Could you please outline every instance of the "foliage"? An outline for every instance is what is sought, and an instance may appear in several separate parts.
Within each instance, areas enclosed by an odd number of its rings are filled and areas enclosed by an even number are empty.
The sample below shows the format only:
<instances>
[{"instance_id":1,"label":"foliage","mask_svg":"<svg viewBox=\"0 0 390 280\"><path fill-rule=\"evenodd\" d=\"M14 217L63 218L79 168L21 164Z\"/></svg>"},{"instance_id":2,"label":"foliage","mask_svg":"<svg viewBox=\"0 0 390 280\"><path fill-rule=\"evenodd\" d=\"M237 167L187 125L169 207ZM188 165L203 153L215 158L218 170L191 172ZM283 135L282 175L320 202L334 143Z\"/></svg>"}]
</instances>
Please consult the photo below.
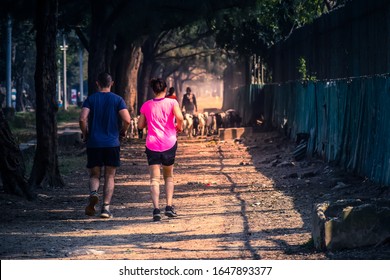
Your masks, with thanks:
<instances>
[{"instance_id":1,"label":"foliage","mask_svg":"<svg viewBox=\"0 0 390 280\"><path fill-rule=\"evenodd\" d=\"M57 114L57 120L58 124L60 124L66 122L74 122L78 123L80 111L81 110L79 107L75 106L70 106L69 105L68 110L59 110Z\"/></svg>"},{"instance_id":2,"label":"foliage","mask_svg":"<svg viewBox=\"0 0 390 280\"><path fill-rule=\"evenodd\" d=\"M22 128L35 127L35 118L36 120L35 112L16 112L14 117L8 120L9 121L9 125L13 128ZM59 110L57 114L57 120L58 124L60 124L66 122L78 122L79 114L80 114L80 110L81 109L76 106L69 106L68 110L67 111L63 110Z\"/></svg>"},{"instance_id":3,"label":"foliage","mask_svg":"<svg viewBox=\"0 0 390 280\"><path fill-rule=\"evenodd\" d=\"M243 55L250 55L254 54L265 55L268 48L277 42L284 39L290 35L293 30L311 22L323 13L328 11L329 7L334 8L346 1L340 0L330 6L326 5L329 2L335 2L337 1L317 0L308 1L298 0L288 0L284 1L278 0L257 0L257 4L255 9L234 9L219 13L213 23L213 28L217 34L217 42L219 46L229 51L234 51Z\"/></svg>"},{"instance_id":4,"label":"foliage","mask_svg":"<svg viewBox=\"0 0 390 280\"><path fill-rule=\"evenodd\" d=\"M34 41L35 36L35 32L33 24L35 5L35 1L7 1L6 9L0 11L1 19L0 38L2 38L0 46L0 56L5 58L7 15L11 15L12 19L12 79L13 85L15 88L17 73L23 74L23 87L27 93L28 105L35 107L35 96L34 79L36 50ZM79 84L79 52L80 42L76 34L72 31L75 26L87 28L90 15L88 11L88 1L84 0L82 1L60 1L59 14L60 21L57 46L62 45L62 34L65 34L68 46L67 59L67 74L68 88L78 88ZM6 74L5 59L0 59L0 84L4 86ZM62 80L63 53L58 46L57 57L58 68ZM84 69L84 79L86 79L86 69ZM86 51L83 56L87 56Z\"/></svg>"},{"instance_id":5,"label":"foliage","mask_svg":"<svg viewBox=\"0 0 390 280\"><path fill-rule=\"evenodd\" d=\"M305 58L301 57L299 60L298 72L299 72L301 76L301 80L304 81L315 81L317 80L316 76L312 75L308 73L307 66Z\"/></svg>"},{"instance_id":6,"label":"foliage","mask_svg":"<svg viewBox=\"0 0 390 280\"><path fill-rule=\"evenodd\" d=\"M222 76L223 70L225 66L225 61L226 57L216 48L215 38L210 30L204 21L199 21L187 26L174 29L168 32L161 41L157 50L156 59L166 74L171 74L178 71L184 74L190 74L195 69L202 69L206 72L218 76Z\"/></svg>"}]
</instances>

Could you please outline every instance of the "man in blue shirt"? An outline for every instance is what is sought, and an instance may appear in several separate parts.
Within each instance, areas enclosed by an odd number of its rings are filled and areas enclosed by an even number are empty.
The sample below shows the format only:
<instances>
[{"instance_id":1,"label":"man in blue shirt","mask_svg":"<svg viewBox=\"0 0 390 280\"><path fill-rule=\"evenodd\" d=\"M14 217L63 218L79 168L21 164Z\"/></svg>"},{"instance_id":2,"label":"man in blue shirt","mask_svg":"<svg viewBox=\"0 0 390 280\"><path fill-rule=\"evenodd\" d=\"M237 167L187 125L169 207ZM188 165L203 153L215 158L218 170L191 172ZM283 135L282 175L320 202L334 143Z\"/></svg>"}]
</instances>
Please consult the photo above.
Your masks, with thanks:
<instances>
[{"instance_id":1,"label":"man in blue shirt","mask_svg":"<svg viewBox=\"0 0 390 280\"><path fill-rule=\"evenodd\" d=\"M112 216L109 208L113 194L115 183L114 183L116 168L120 166L120 142L119 137L126 137L126 132L130 124L130 116L123 98L111 92L111 88L113 84L112 77L107 73L102 73L98 75L97 83L98 92L91 95L84 101L80 116L79 123L83 139L86 143L87 151L87 168L89 168L90 177L89 182L90 193L89 202L85 210L85 214L89 216L94 216L96 212L95 207L99 200L98 193L101 169L104 166L103 204L100 217L105 218L111 218Z\"/></svg>"}]
</instances>

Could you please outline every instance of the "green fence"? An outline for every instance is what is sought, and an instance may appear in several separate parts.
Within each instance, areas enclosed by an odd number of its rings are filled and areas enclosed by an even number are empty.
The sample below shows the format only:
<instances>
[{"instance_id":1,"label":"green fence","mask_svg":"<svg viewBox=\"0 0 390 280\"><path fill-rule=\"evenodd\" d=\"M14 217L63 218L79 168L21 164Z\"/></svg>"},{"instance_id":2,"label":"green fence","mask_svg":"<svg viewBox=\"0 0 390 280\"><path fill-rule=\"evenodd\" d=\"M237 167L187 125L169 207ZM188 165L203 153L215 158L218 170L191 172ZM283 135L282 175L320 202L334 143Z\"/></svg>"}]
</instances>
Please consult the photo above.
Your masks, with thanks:
<instances>
[{"instance_id":1,"label":"green fence","mask_svg":"<svg viewBox=\"0 0 390 280\"><path fill-rule=\"evenodd\" d=\"M251 108L243 111L243 119L247 123L263 114L266 123L280 129L285 122L284 131L291 139L295 139L296 135L301 132L310 134L307 156L317 156L343 167L348 171L368 178L376 182L386 184L390 184L390 78L386 76L369 77L322 82L309 82L305 84L298 82L260 86L253 85L248 89L243 89L239 95L236 109L243 108Z\"/></svg>"}]
</instances>

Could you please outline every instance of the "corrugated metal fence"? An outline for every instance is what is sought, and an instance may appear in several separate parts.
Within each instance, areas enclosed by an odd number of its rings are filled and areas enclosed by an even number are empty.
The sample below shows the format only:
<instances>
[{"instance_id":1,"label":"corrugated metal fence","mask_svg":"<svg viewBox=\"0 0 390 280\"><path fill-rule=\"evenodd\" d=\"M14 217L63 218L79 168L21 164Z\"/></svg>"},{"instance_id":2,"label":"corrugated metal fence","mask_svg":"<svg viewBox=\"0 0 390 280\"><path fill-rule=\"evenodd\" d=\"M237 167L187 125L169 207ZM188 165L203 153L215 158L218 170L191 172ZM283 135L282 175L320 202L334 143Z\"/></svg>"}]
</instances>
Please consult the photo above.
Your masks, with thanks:
<instances>
[{"instance_id":1,"label":"corrugated metal fence","mask_svg":"<svg viewBox=\"0 0 390 280\"><path fill-rule=\"evenodd\" d=\"M242 112L245 124L263 115L267 124L280 128L282 123L287 120L287 131L292 140L299 132L310 133L307 156L319 156L344 168L348 171L367 177L376 182L390 185L390 78L386 75L360 78L308 83L294 82L261 86L253 85L249 88L243 88L239 95L236 109Z\"/></svg>"},{"instance_id":2,"label":"corrugated metal fence","mask_svg":"<svg viewBox=\"0 0 390 280\"><path fill-rule=\"evenodd\" d=\"M390 186L390 73L390 35L390 0L354 0L347 2L346 6L319 18L310 25L298 29L286 40L273 47L269 56L268 66L272 73L274 84L268 84L263 86L253 85L241 88L236 95L235 109L242 115L244 124L249 125L263 117L267 126L280 127L287 120L287 132L293 140L299 132L310 133L307 156L316 155L345 168L347 171L367 177L376 182ZM298 70L300 58L305 58L307 65L306 73L315 77L318 81L303 83L299 81L302 77Z\"/></svg>"},{"instance_id":3,"label":"corrugated metal fence","mask_svg":"<svg viewBox=\"0 0 390 280\"><path fill-rule=\"evenodd\" d=\"M294 31L287 39L276 44L270 50L267 63L268 70L272 70L272 76L273 82L283 82L301 79L303 74L298 71L301 65L300 60L304 59L306 63L306 75L315 76L318 80L346 78L388 73L390 69L390 54L389 50L390 42L390 0L354 0L348 2L345 6L318 18L312 24L304 26Z\"/></svg>"}]
</instances>

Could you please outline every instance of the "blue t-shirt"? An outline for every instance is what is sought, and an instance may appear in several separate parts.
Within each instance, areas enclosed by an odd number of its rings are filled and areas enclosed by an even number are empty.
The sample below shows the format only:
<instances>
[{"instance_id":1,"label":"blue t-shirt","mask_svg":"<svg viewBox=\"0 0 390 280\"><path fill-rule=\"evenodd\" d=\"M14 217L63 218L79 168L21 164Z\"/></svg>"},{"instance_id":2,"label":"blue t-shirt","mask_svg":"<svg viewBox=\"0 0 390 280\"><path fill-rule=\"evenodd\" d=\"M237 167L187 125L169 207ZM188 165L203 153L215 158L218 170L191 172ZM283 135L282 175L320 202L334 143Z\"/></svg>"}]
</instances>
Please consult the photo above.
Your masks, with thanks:
<instances>
[{"instance_id":1,"label":"blue t-shirt","mask_svg":"<svg viewBox=\"0 0 390 280\"><path fill-rule=\"evenodd\" d=\"M89 96L84 102L82 106L91 109L88 118L88 133L87 146L88 148L107 147L115 147L120 146L119 133L121 123L121 119L118 112L123 109L127 109L125 102L123 98L111 92L97 92Z\"/></svg>"}]
</instances>

